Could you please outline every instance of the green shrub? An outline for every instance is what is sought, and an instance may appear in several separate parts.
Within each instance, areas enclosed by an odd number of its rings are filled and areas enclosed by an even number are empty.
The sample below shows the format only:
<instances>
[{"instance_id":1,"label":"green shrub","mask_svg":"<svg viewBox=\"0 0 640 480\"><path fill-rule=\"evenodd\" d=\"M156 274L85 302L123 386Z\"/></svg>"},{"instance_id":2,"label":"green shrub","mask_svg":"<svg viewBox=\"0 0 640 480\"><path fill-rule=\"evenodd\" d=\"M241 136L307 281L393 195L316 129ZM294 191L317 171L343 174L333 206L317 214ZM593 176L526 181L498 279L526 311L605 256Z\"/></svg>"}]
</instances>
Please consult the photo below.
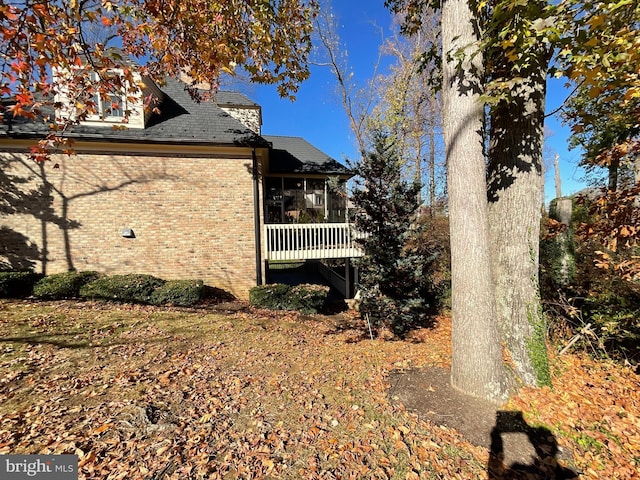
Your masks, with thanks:
<instances>
[{"instance_id":1,"label":"green shrub","mask_svg":"<svg viewBox=\"0 0 640 480\"><path fill-rule=\"evenodd\" d=\"M269 284L252 288L249 293L249 300L251 305L255 307L276 310L298 310L303 313L309 314L318 312L324 305L328 296L329 290L328 286L305 284L292 287L284 284Z\"/></svg>"},{"instance_id":2,"label":"green shrub","mask_svg":"<svg viewBox=\"0 0 640 480\"><path fill-rule=\"evenodd\" d=\"M287 297L290 287L284 284L270 284L253 287L249 292L249 300L251 305L255 307L276 310L287 309Z\"/></svg>"},{"instance_id":3,"label":"green shrub","mask_svg":"<svg viewBox=\"0 0 640 480\"><path fill-rule=\"evenodd\" d=\"M135 303L150 303L154 291L159 287L165 284L164 280L149 275L137 274L130 274L126 275L117 275L100 278L81 287L80 292L81 297L96 299L104 299Z\"/></svg>"},{"instance_id":4,"label":"green shrub","mask_svg":"<svg viewBox=\"0 0 640 480\"><path fill-rule=\"evenodd\" d=\"M581 302L582 313L586 321L592 323L592 329L597 340L597 346L608 356L635 364L640 363L640 295L636 292L627 289L625 284L619 281L608 284L604 280L600 285L601 289L595 291ZM594 338L584 339L594 343Z\"/></svg>"},{"instance_id":5,"label":"green shrub","mask_svg":"<svg viewBox=\"0 0 640 480\"><path fill-rule=\"evenodd\" d=\"M287 301L287 309L298 310L302 313L309 314L316 313L322 309L327 299L329 291L329 286L307 284L291 287L286 297Z\"/></svg>"},{"instance_id":6,"label":"green shrub","mask_svg":"<svg viewBox=\"0 0 640 480\"><path fill-rule=\"evenodd\" d=\"M80 291L81 287L99 278L99 273L91 271L83 272L68 272L50 275L41 279L34 285L33 294L36 298L56 300L60 299L77 298L80 296Z\"/></svg>"},{"instance_id":7,"label":"green shrub","mask_svg":"<svg viewBox=\"0 0 640 480\"><path fill-rule=\"evenodd\" d=\"M24 298L30 296L33 292L34 284L43 277L43 275L28 271L8 271L4 272L0 272L0 298Z\"/></svg>"},{"instance_id":8,"label":"green shrub","mask_svg":"<svg viewBox=\"0 0 640 480\"><path fill-rule=\"evenodd\" d=\"M191 306L199 302L204 297L205 291L203 280L171 280L155 289L151 296L150 302L155 305Z\"/></svg>"}]
</instances>

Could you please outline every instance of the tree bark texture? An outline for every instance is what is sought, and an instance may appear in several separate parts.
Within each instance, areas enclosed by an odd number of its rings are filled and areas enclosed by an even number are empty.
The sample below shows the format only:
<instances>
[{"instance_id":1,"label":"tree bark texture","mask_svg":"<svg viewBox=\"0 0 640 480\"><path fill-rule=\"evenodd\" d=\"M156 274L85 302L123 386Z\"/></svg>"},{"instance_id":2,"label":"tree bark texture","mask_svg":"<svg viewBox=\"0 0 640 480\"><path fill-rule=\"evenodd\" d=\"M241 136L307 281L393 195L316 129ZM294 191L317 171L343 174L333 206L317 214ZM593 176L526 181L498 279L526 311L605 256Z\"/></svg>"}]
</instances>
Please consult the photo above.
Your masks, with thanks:
<instances>
[{"instance_id":1,"label":"tree bark texture","mask_svg":"<svg viewBox=\"0 0 640 480\"><path fill-rule=\"evenodd\" d=\"M491 112L488 174L488 193L497 311L503 343L509 353L517 374L525 385L540 385L548 383L548 368L545 341L545 332L540 303L538 279L540 222L541 218L542 153L547 52L541 44L535 55L531 55L529 66L520 74L525 79L513 89L511 101L501 101Z\"/></svg>"},{"instance_id":2,"label":"tree bark texture","mask_svg":"<svg viewBox=\"0 0 640 480\"><path fill-rule=\"evenodd\" d=\"M436 183L435 174L436 153L435 149L436 141L436 100L435 96L431 96L429 100L430 104L430 114L431 121L429 127L429 196L430 214L432 218L435 214L436 196Z\"/></svg>"},{"instance_id":3,"label":"tree bark texture","mask_svg":"<svg viewBox=\"0 0 640 480\"><path fill-rule=\"evenodd\" d=\"M558 199L562 197L561 176L560 174L559 157L556 153L554 163L554 179L556 195ZM544 182L543 187L544 189Z\"/></svg>"},{"instance_id":4,"label":"tree bark texture","mask_svg":"<svg viewBox=\"0 0 640 480\"><path fill-rule=\"evenodd\" d=\"M507 382L502 360L499 329L496 321L494 288L492 279L486 189L486 171L483 150L483 106L479 99L483 65L482 56L477 50L477 36L474 19L466 0L446 0L442 9L444 130L448 178L449 211L451 242L452 296L452 334L453 350L451 374L452 386L467 394L497 402L504 401L507 393ZM452 55L462 48L466 50L462 62Z\"/></svg>"}]
</instances>

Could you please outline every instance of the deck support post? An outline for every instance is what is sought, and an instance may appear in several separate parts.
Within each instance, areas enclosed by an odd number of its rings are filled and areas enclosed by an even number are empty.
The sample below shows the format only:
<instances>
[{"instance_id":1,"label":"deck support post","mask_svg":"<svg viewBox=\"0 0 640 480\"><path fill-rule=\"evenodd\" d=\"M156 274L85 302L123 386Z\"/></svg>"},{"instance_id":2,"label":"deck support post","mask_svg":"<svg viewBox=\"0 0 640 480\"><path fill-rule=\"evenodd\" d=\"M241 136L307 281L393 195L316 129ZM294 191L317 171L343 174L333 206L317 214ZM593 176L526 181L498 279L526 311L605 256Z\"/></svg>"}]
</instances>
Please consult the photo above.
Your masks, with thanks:
<instances>
[{"instance_id":1,"label":"deck support post","mask_svg":"<svg viewBox=\"0 0 640 480\"><path fill-rule=\"evenodd\" d=\"M346 256L345 261L345 298L349 299L352 298L352 294L350 268L350 258Z\"/></svg>"}]
</instances>

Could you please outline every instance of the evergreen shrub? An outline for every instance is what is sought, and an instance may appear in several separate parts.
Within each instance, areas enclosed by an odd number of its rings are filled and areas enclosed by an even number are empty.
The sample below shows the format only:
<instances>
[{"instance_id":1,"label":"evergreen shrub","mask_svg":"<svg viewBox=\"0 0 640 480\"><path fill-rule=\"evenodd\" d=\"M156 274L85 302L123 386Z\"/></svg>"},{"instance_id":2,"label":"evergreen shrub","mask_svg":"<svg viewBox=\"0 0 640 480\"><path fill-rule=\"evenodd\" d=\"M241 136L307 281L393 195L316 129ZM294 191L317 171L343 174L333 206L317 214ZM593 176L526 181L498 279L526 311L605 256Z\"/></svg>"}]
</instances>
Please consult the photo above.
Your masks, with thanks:
<instances>
[{"instance_id":1,"label":"evergreen shrub","mask_svg":"<svg viewBox=\"0 0 640 480\"><path fill-rule=\"evenodd\" d=\"M99 278L81 287L80 292L80 296L86 298L112 300L124 302L139 303L151 303L151 298L155 290L166 283L164 280L150 275L138 274L128 274L126 275L117 275Z\"/></svg>"},{"instance_id":2,"label":"evergreen shrub","mask_svg":"<svg viewBox=\"0 0 640 480\"><path fill-rule=\"evenodd\" d=\"M80 288L85 285L99 278L99 273L91 271L85 271L83 272L68 272L50 275L41 279L34 285L33 294L36 298L43 299L55 300L73 298L78 298L80 295Z\"/></svg>"},{"instance_id":3,"label":"evergreen shrub","mask_svg":"<svg viewBox=\"0 0 640 480\"><path fill-rule=\"evenodd\" d=\"M290 289L289 285L281 284L270 284L253 287L249 292L249 301L252 306L259 308L264 308L274 310L279 310L286 309L287 303L287 295Z\"/></svg>"},{"instance_id":4,"label":"evergreen shrub","mask_svg":"<svg viewBox=\"0 0 640 480\"><path fill-rule=\"evenodd\" d=\"M170 280L165 283L154 290L150 299L150 303L157 305L192 306L202 300L205 294L205 287L202 280Z\"/></svg>"},{"instance_id":5,"label":"evergreen shrub","mask_svg":"<svg viewBox=\"0 0 640 480\"><path fill-rule=\"evenodd\" d=\"M359 268L361 300L359 310L373 328L390 328L395 335L401 336L416 326L428 323L430 313L438 306L439 292L434 277L437 268L436 261L443 252L422 246L423 240L427 235L428 223L420 221L420 211L417 199L421 186L418 182L408 183L403 175L402 162L392 138L383 133L378 133L373 140L372 151L365 155L356 168L357 175L363 179L354 192L352 199L356 210L355 217L356 229L366 235L360 242L365 254L356 263ZM441 284L447 276L442 275Z\"/></svg>"},{"instance_id":6,"label":"evergreen shrub","mask_svg":"<svg viewBox=\"0 0 640 480\"><path fill-rule=\"evenodd\" d=\"M43 277L43 275L29 271L5 271L0 273L0 298L22 298L29 297L33 292L34 284Z\"/></svg>"},{"instance_id":7,"label":"evergreen shrub","mask_svg":"<svg viewBox=\"0 0 640 480\"><path fill-rule=\"evenodd\" d=\"M304 284L291 287L284 284L269 284L252 288L249 293L249 300L251 305L258 308L264 308L274 310L296 310L306 314L316 313L322 309L326 302L330 288L322 285Z\"/></svg>"},{"instance_id":8,"label":"evergreen shrub","mask_svg":"<svg viewBox=\"0 0 640 480\"><path fill-rule=\"evenodd\" d=\"M303 284L292 287L289 291L287 298L288 304L286 309L297 310L305 314L310 314L317 313L322 309L326 302L329 291L329 287L323 285Z\"/></svg>"}]
</instances>

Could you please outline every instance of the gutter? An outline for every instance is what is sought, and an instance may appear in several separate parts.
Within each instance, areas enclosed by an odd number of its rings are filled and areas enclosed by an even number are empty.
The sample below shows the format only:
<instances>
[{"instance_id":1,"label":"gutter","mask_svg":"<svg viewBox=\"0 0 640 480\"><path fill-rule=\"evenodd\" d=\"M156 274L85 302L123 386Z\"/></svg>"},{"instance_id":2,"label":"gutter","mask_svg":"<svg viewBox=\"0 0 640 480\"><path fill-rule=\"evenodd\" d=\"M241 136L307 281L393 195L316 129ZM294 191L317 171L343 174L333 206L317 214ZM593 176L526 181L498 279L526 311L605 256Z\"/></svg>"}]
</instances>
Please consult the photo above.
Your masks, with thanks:
<instances>
[{"instance_id":1,"label":"gutter","mask_svg":"<svg viewBox=\"0 0 640 480\"><path fill-rule=\"evenodd\" d=\"M262 270L261 233L259 187L258 163L256 154L255 146L252 150L253 189L254 203L254 224L255 246L256 270L256 285L263 285Z\"/></svg>"},{"instance_id":2,"label":"gutter","mask_svg":"<svg viewBox=\"0 0 640 480\"><path fill-rule=\"evenodd\" d=\"M63 137L79 141L84 141L88 143L97 142L109 142L126 144L135 143L142 143L162 145L184 145L203 146L222 147L226 146L233 147L267 147L268 143L259 140L249 139L230 140L222 141L212 141L209 139L200 139L176 137L148 136L131 136L117 135L95 134L79 134L71 132L72 133L65 133ZM38 140L43 138L51 131L27 131L5 130L0 127L0 138L22 140Z\"/></svg>"}]
</instances>

